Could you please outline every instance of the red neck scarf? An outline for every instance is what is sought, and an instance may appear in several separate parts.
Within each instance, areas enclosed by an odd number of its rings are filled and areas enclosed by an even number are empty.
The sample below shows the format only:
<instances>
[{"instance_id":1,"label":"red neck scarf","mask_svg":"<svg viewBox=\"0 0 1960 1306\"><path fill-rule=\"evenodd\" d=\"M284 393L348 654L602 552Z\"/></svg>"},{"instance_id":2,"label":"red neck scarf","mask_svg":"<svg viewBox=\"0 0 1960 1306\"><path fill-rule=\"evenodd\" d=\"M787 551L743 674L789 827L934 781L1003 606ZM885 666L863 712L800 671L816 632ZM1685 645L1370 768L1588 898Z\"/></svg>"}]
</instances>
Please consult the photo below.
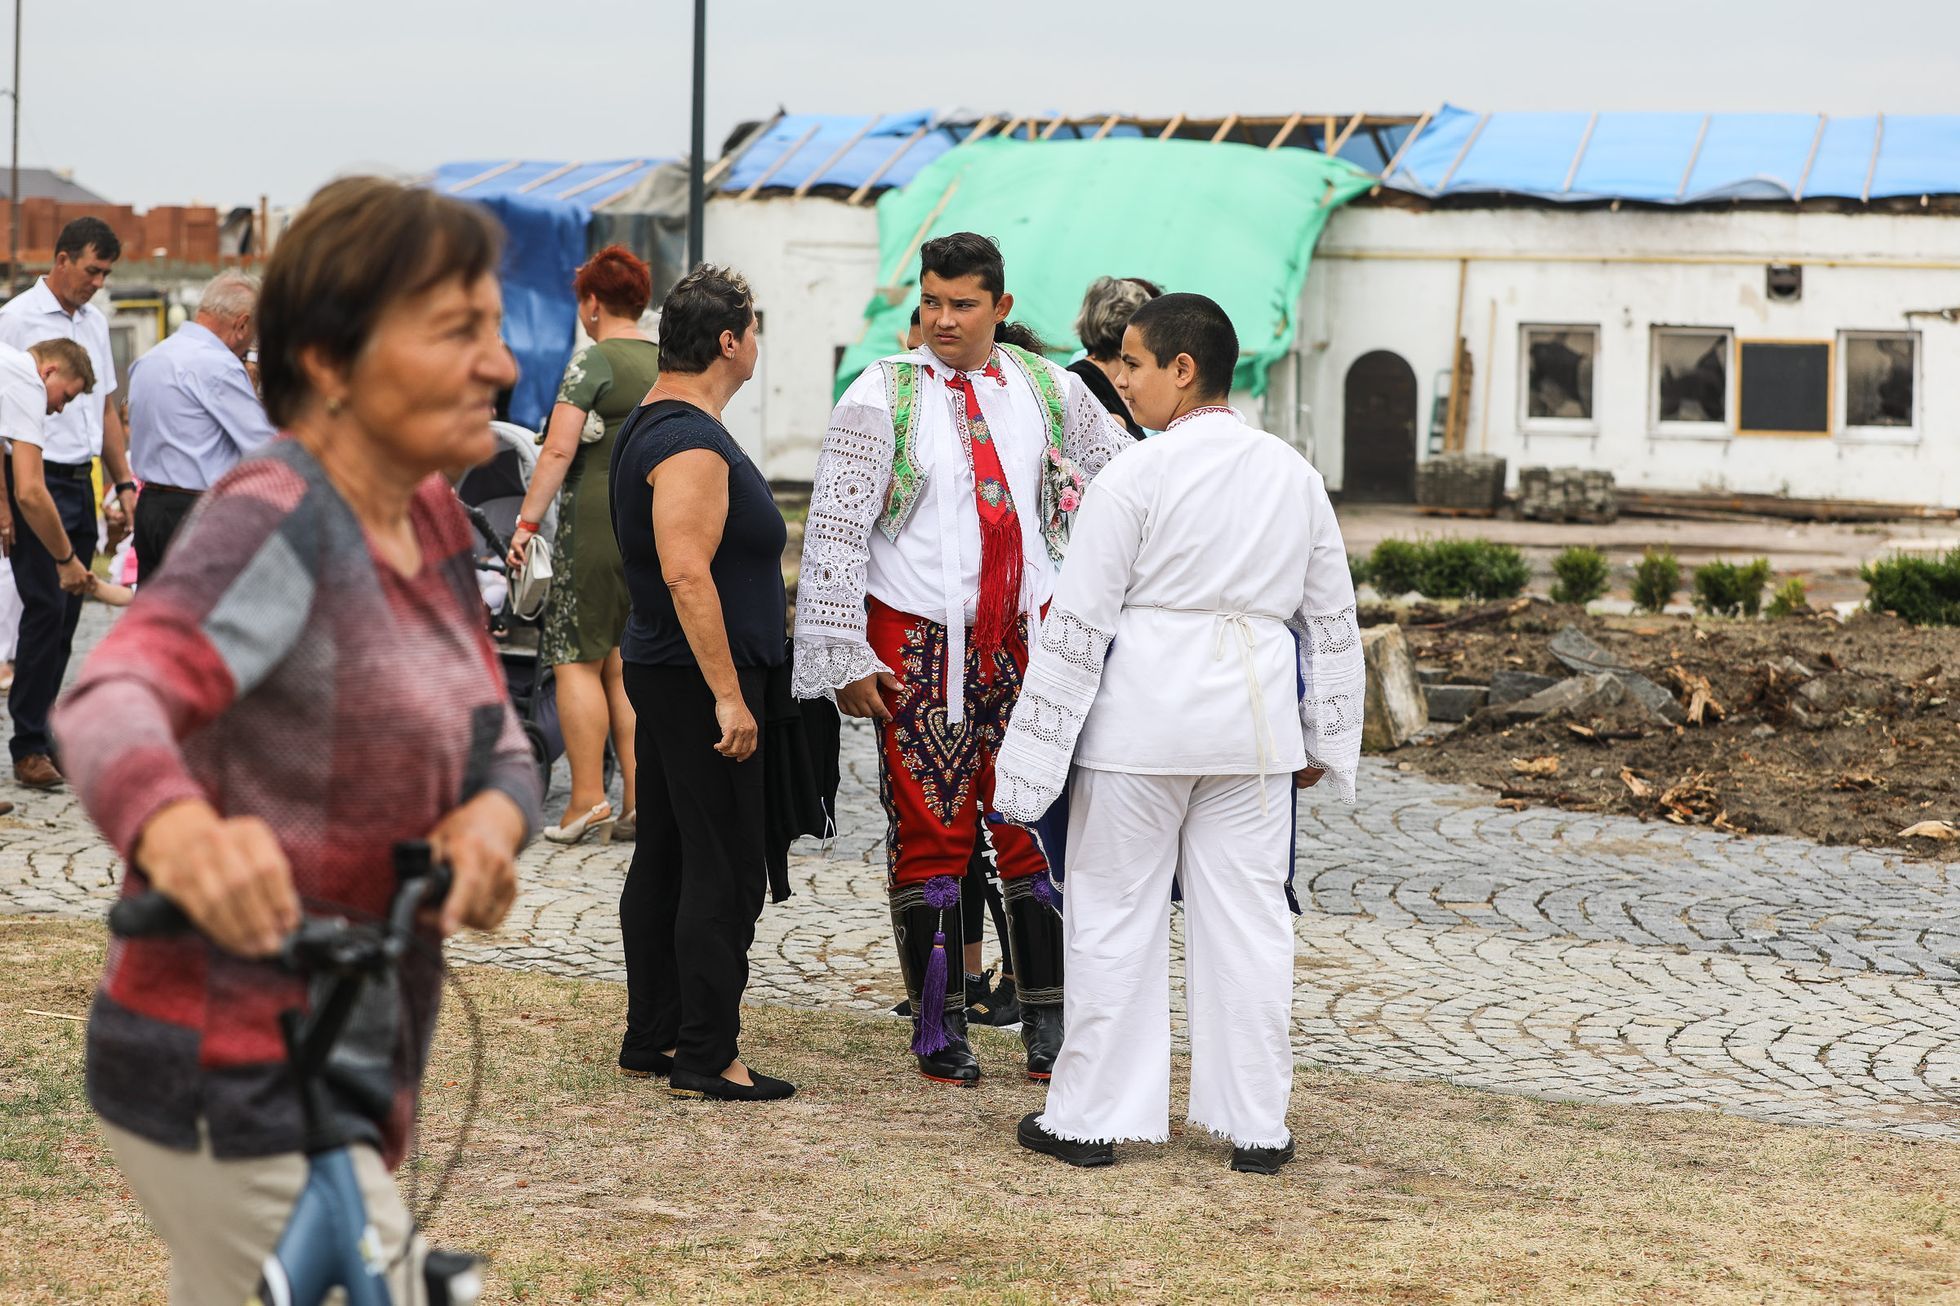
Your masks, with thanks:
<instances>
[{"instance_id":1,"label":"red neck scarf","mask_svg":"<svg viewBox=\"0 0 1960 1306\"><path fill-rule=\"evenodd\" d=\"M975 501L981 528L980 582L972 645L979 659L982 681L992 680L994 654L1001 648L1019 615L1024 563L1022 532L1002 462L980 409L971 376L950 368L944 383L963 400L968 450L974 475ZM981 375L1005 386L1005 377L991 358Z\"/></svg>"}]
</instances>

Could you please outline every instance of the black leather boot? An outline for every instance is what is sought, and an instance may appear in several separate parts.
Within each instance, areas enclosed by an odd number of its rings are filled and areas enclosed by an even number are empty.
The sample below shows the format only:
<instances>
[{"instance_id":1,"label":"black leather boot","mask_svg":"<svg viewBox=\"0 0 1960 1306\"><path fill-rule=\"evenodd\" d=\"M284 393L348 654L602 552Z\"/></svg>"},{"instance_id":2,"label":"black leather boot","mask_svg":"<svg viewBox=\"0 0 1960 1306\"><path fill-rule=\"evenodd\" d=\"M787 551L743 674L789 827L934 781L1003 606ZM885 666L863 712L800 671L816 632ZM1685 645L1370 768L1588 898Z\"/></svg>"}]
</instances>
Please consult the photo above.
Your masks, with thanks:
<instances>
[{"instance_id":1,"label":"black leather boot","mask_svg":"<svg viewBox=\"0 0 1960 1306\"><path fill-rule=\"evenodd\" d=\"M1009 927L1011 953L1015 961L1017 990L1028 1078L1039 1081L1049 1080L1063 1041L1063 969L1064 945L1061 915L1042 892L1047 886L1045 875L1011 880L1003 884Z\"/></svg>"},{"instance_id":2,"label":"black leather boot","mask_svg":"<svg viewBox=\"0 0 1960 1306\"><path fill-rule=\"evenodd\" d=\"M981 1068L968 1043L963 972L960 961L963 943L957 879L942 876L925 885L904 886L892 891L890 901L895 940L912 1013L913 1049L921 1075L934 1081L964 1086L978 1082ZM945 900L935 906L934 894ZM941 886L951 885L950 896ZM934 991L925 993L929 980ZM936 1005L938 1019L931 1019Z\"/></svg>"}]
</instances>

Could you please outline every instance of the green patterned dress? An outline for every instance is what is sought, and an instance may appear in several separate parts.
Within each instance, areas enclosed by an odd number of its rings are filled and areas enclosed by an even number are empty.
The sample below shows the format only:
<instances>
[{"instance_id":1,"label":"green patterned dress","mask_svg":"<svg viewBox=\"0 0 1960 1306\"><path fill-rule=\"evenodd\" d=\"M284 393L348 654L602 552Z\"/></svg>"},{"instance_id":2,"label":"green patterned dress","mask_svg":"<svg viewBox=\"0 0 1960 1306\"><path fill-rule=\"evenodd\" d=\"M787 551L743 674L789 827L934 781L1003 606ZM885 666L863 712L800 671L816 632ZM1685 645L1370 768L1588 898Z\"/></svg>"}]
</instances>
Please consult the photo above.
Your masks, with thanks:
<instances>
[{"instance_id":1,"label":"green patterned dress","mask_svg":"<svg viewBox=\"0 0 1960 1306\"><path fill-rule=\"evenodd\" d=\"M579 408L604 425L600 438L578 445L560 494L558 531L553 550L554 577L542 620L540 654L548 665L600 660L619 645L631 606L611 521L608 477L612 448L620 428L658 378L658 347L642 338L610 338L578 352L567 367L556 402Z\"/></svg>"}]
</instances>

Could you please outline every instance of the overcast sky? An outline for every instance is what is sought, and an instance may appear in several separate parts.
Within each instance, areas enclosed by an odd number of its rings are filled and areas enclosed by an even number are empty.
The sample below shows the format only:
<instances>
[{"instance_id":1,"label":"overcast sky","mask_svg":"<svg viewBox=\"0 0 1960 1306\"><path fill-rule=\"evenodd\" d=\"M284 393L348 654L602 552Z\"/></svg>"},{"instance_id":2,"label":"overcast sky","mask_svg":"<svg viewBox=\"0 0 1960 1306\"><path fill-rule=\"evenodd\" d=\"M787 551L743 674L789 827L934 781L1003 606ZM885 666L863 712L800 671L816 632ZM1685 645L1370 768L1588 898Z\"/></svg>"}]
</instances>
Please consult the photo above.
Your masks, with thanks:
<instances>
[{"instance_id":1,"label":"overcast sky","mask_svg":"<svg viewBox=\"0 0 1960 1306\"><path fill-rule=\"evenodd\" d=\"M1282 0L1053 0L925 5L863 0L710 0L708 126L711 156L736 123L775 111L848 112L965 106L982 110L1157 113L1418 112L1447 100L1473 109L1682 109L1870 113L1960 112L1960 2L1951 0L1662 0L1409 0L1373 5ZM120 203L295 203L332 175L360 168L418 172L450 159L672 157L687 148L692 0L92 0L25 0L22 164L71 168L78 181Z\"/></svg>"}]
</instances>

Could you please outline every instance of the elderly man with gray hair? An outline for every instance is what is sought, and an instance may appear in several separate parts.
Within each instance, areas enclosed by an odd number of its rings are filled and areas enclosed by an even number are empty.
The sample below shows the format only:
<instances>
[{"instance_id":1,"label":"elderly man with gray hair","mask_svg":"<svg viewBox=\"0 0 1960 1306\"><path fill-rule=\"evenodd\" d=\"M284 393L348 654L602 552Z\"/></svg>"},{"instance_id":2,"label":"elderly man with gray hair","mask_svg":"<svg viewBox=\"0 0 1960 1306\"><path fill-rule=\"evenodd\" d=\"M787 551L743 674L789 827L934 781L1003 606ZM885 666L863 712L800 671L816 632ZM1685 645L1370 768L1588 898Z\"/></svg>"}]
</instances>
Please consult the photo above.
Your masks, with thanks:
<instances>
[{"instance_id":1,"label":"elderly man with gray hair","mask_svg":"<svg viewBox=\"0 0 1960 1306\"><path fill-rule=\"evenodd\" d=\"M150 579L162 563L170 541L199 495L243 458L276 436L243 359L256 341L259 282L239 271L223 271L207 286L194 319L136 361L129 376L130 448L134 473L143 484L136 510L134 539L139 581Z\"/></svg>"},{"instance_id":2,"label":"elderly man with gray hair","mask_svg":"<svg viewBox=\"0 0 1960 1306\"><path fill-rule=\"evenodd\" d=\"M1142 439L1148 432L1136 421L1115 386L1123 338L1128 322L1140 306L1162 295L1162 287L1142 278L1101 276L1089 285L1074 325L1087 356L1072 363L1067 369L1079 376L1106 410L1125 424L1133 438Z\"/></svg>"}]
</instances>

